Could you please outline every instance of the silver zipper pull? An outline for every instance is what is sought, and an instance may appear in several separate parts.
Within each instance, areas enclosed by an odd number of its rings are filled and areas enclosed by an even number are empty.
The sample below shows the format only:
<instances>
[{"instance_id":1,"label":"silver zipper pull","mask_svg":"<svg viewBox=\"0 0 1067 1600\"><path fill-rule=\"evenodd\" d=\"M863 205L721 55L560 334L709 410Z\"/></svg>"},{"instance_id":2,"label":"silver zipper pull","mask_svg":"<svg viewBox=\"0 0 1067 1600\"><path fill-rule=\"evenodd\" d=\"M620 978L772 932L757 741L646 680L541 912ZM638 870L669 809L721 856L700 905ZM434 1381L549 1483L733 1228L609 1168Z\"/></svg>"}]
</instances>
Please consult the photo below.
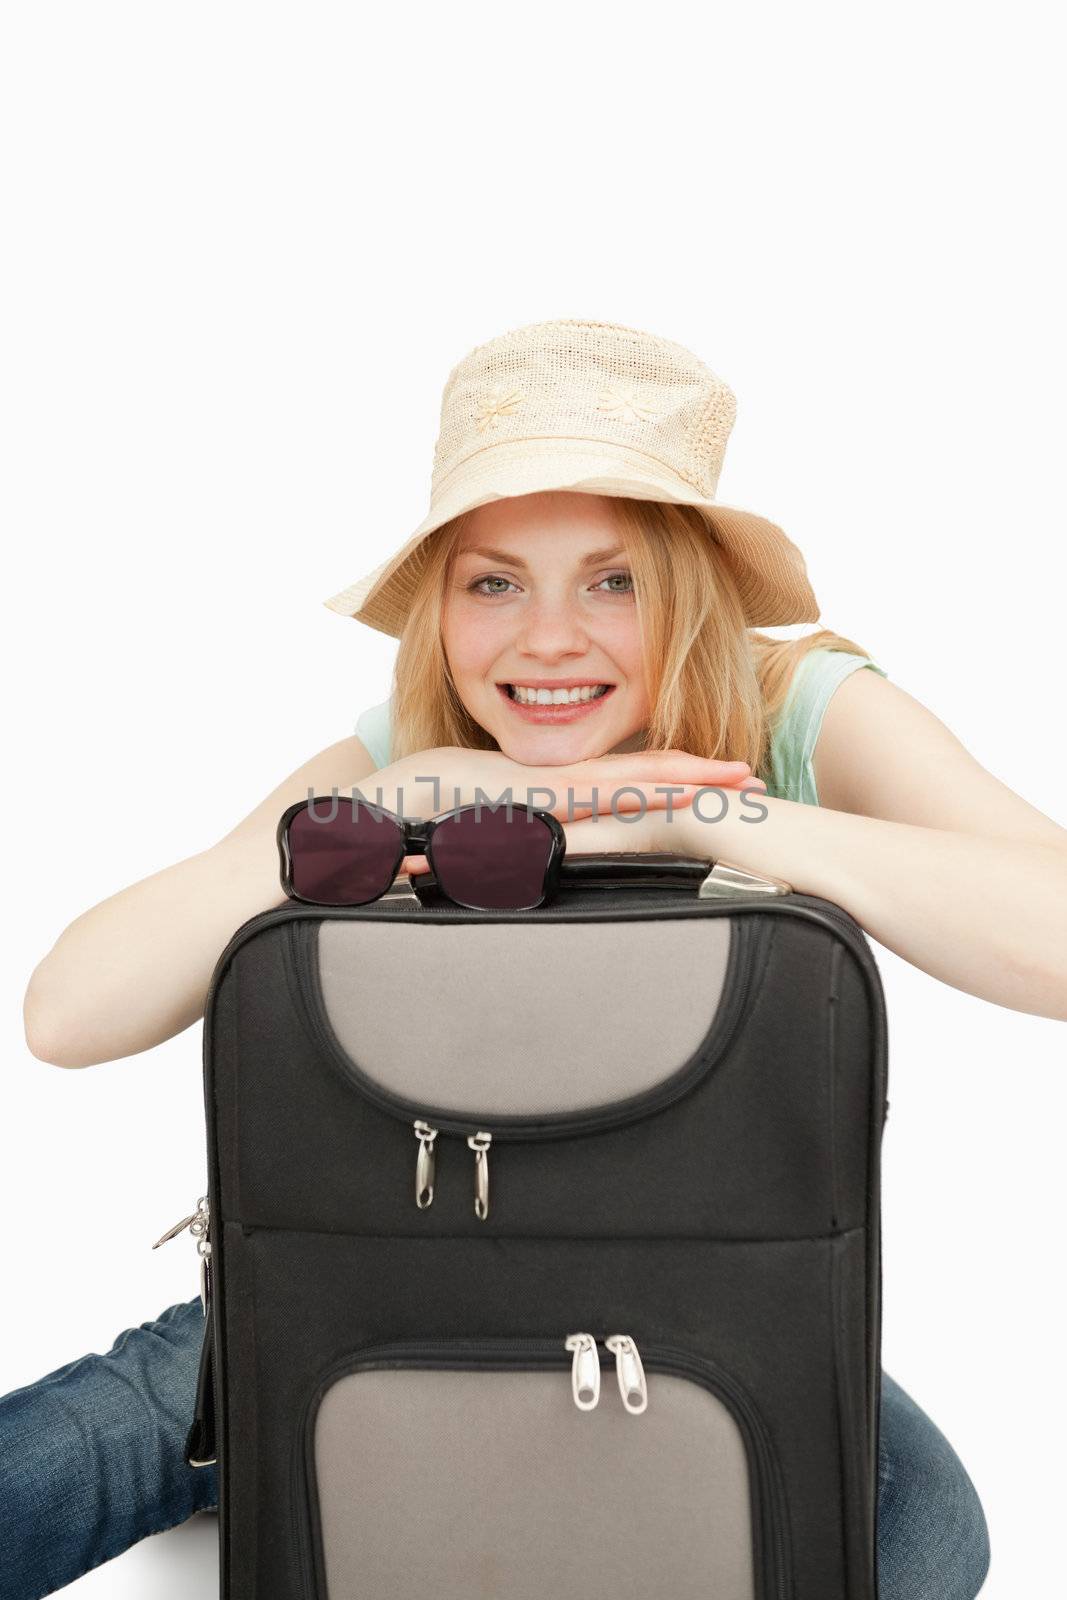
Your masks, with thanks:
<instances>
[{"instance_id":1,"label":"silver zipper pull","mask_svg":"<svg viewBox=\"0 0 1067 1600\"><path fill-rule=\"evenodd\" d=\"M208 1209L207 1197L202 1197L198 1200L196 1211L173 1226L152 1245L153 1250L176 1237L188 1228L195 1237L206 1236Z\"/></svg>"},{"instance_id":2,"label":"silver zipper pull","mask_svg":"<svg viewBox=\"0 0 1067 1600\"><path fill-rule=\"evenodd\" d=\"M212 1253L212 1246L210 1240L210 1220L208 1196L203 1196L198 1201L197 1213L190 1225L190 1232L197 1240L197 1250L201 1260L200 1293L203 1307L206 1315L210 1290L210 1260Z\"/></svg>"},{"instance_id":3,"label":"silver zipper pull","mask_svg":"<svg viewBox=\"0 0 1067 1600\"><path fill-rule=\"evenodd\" d=\"M197 1210L190 1224L190 1232L197 1241L197 1249L201 1256L210 1256L211 1248L209 1241L209 1204L207 1196L201 1196L197 1203Z\"/></svg>"},{"instance_id":4,"label":"silver zipper pull","mask_svg":"<svg viewBox=\"0 0 1067 1600\"><path fill-rule=\"evenodd\" d=\"M618 1385L626 1410L635 1415L642 1413L647 1407L647 1384L642 1362L635 1342L632 1337L622 1334L608 1336L605 1342L607 1349L615 1354Z\"/></svg>"},{"instance_id":5,"label":"silver zipper pull","mask_svg":"<svg viewBox=\"0 0 1067 1600\"><path fill-rule=\"evenodd\" d=\"M475 1196L474 1207L476 1216L481 1220L486 1220L489 1207L489 1174L487 1152L493 1136L488 1132L480 1131L467 1137L468 1147L475 1152Z\"/></svg>"},{"instance_id":6,"label":"silver zipper pull","mask_svg":"<svg viewBox=\"0 0 1067 1600\"><path fill-rule=\"evenodd\" d=\"M187 1229L197 1241L197 1251L201 1258L200 1289L201 1300L206 1314L208 1298L210 1290L209 1261L211 1255L209 1205L208 1196L202 1196L198 1199L196 1211L171 1228L151 1247L155 1249L174 1238Z\"/></svg>"},{"instance_id":7,"label":"silver zipper pull","mask_svg":"<svg viewBox=\"0 0 1067 1600\"><path fill-rule=\"evenodd\" d=\"M437 1136L437 1130L421 1119L414 1121L414 1130L419 1141L415 1185L416 1205L421 1209L427 1208L433 1201L435 1168L434 1143Z\"/></svg>"},{"instance_id":8,"label":"silver zipper pull","mask_svg":"<svg viewBox=\"0 0 1067 1600\"><path fill-rule=\"evenodd\" d=\"M567 1337L565 1348L573 1353L571 1377L574 1402L580 1410L589 1411L595 1408L599 1401L601 1372L595 1339L589 1333L575 1333Z\"/></svg>"},{"instance_id":9,"label":"silver zipper pull","mask_svg":"<svg viewBox=\"0 0 1067 1600\"><path fill-rule=\"evenodd\" d=\"M190 1226L195 1219L197 1213L194 1213L172 1227L152 1245L153 1250L174 1238Z\"/></svg>"}]
</instances>

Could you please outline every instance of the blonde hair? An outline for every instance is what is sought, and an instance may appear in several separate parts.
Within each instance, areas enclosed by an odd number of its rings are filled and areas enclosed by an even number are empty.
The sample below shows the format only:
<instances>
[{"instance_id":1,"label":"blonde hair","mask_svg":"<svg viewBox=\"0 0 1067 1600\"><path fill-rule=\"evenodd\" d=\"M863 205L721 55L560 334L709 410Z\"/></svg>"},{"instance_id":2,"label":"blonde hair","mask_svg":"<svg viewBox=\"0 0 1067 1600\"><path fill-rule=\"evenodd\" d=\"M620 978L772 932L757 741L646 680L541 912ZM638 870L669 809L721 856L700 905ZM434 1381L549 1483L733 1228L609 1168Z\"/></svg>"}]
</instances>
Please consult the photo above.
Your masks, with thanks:
<instances>
[{"instance_id":1,"label":"blonde hair","mask_svg":"<svg viewBox=\"0 0 1067 1600\"><path fill-rule=\"evenodd\" d=\"M707 758L745 761L759 775L768 754L774 723L784 704L795 669L810 651L821 648L867 655L857 643L826 628L794 640L777 640L747 627L726 552L699 508L609 496L631 564L650 713L644 748L681 749ZM460 536L470 516L468 511L427 538L418 590L402 635L395 666L392 713L392 759L426 749L449 745L495 750L499 745L468 713L457 692L444 651L441 622L446 582Z\"/></svg>"}]
</instances>

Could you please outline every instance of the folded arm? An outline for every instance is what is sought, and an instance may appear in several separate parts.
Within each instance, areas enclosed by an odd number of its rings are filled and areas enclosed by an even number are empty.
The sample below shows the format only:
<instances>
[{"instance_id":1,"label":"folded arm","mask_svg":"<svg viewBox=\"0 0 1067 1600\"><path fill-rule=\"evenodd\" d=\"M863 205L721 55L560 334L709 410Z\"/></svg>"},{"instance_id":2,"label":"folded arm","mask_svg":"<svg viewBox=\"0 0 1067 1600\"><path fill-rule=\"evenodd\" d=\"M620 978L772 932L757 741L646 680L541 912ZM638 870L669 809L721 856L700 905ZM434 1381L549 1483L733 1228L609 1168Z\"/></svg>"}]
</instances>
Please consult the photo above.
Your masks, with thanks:
<instances>
[{"instance_id":1,"label":"folded arm","mask_svg":"<svg viewBox=\"0 0 1067 1600\"><path fill-rule=\"evenodd\" d=\"M214 965L232 934L249 918L283 902L275 831L284 808L312 791L329 794L334 786L344 793L374 772L374 762L358 739L350 737L333 744L292 773L228 834L212 846L123 889L83 913L65 929L31 975L24 1003L24 1023L28 1047L37 1058L62 1067L84 1067L142 1052L184 1030L201 1017Z\"/></svg>"},{"instance_id":2,"label":"folded arm","mask_svg":"<svg viewBox=\"0 0 1067 1600\"><path fill-rule=\"evenodd\" d=\"M990 774L935 715L899 687L873 673L856 671L838 687L827 707L812 763L821 804L812 806L772 797L725 794L726 814L715 822L720 809L717 795L677 810L671 823L659 812L633 824L606 818L567 825L568 850L673 850L722 859L757 873L782 878L798 890L839 903L876 941L947 984L1012 1009L1067 1021L1067 831Z\"/></svg>"}]
</instances>

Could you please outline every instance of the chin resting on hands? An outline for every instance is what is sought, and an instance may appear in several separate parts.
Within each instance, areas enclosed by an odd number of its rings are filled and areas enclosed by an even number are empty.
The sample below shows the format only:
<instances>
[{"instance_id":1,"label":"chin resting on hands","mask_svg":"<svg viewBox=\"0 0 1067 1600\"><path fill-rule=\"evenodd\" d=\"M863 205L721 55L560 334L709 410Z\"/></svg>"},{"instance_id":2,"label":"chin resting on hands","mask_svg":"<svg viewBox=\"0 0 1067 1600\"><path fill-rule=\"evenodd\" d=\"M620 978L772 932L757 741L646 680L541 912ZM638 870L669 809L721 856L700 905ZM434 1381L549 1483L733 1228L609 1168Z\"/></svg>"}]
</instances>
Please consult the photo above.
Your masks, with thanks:
<instances>
[{"instance_id":1,"label":"chin resting on hands","mask_svg":"<svg viewBox=\"0 0 1067 1600\"><path fill-rule=\"evenodd\" d=\"M686 809L701 789L765 790L762 780L754 778L747 763L706 759L681 750L617 753L554 766L528 766L512 760L503 752L440 746L402 759L379 771L359 789L364 798L410 818L424 819L475 802L529 804L550 812L564 824L569 851L693 852L693 839L682 840L674 813ZM424 856L408 856L400 870L416 874L430 870ZM707 838L701 830L700 852L707 852Z\"/></svg>"}]
</instances>

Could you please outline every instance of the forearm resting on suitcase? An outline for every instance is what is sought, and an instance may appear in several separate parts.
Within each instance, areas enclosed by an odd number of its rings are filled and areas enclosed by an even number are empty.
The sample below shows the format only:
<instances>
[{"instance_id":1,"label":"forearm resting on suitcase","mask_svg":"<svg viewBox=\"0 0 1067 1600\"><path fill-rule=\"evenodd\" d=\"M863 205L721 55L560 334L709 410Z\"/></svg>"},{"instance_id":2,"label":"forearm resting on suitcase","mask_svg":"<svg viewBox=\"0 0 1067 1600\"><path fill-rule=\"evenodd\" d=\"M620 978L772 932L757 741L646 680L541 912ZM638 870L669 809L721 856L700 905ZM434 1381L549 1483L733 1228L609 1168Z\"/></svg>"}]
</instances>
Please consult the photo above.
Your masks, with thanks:
<instances>
[{"instance_id":1,"label":"forearm resting on suitcase","mask_svg":"<svg viewBox=\"0 0 1067 1600\"><path fill-rule=\"evenodd\" d=\"M201 1017L216 962L234 932L253 916L283 903L276 835L277 821L287 806L313 793L346 792L373 772L373 761L359 740L350 736L322 750L290 774L217 844L131 885L83 913L68 926L32 974L23 1006L26 1039L34 1056L63 1067L84 1067L145 1051L189 1027Z\"/></svg>"},{"instance_id":2,"label":"forearm resting on suitcase","mask_svg":"<svg viewBox=\"0 0 1067 1600\"><path fill-rule=\"evenodd\" d=\"M237 831L216 845L129 886L80 915L65 930L32 974L24 1002L25 1031L30 1050L41 1060L63 1067L84 1067L142 1052L192 1025L201 1016L214 964L234 931L250 917L283 901L273 840Z\"/></svg>"},{"instance_id":3,"label":"forearm resting on suitcase","mask_svg":"<svg viewBox=\"0 0 1067 1600\"><path fill-rule=\"evenodd\" d=\"M719 822L701 821L689 806L676 813L682 828L660 821L659 833L683 837L657 847L672 850L682 849L784 880L798 890L842 905L876 941L931 975L955 987L1008 1008L1067 1021L1067 847L914 825L760 796L766 819L751 821L757 810L730 794L728 811ZM718 804L705 808L709 818L717 815Z\"/></svg>"}]
</instances>

